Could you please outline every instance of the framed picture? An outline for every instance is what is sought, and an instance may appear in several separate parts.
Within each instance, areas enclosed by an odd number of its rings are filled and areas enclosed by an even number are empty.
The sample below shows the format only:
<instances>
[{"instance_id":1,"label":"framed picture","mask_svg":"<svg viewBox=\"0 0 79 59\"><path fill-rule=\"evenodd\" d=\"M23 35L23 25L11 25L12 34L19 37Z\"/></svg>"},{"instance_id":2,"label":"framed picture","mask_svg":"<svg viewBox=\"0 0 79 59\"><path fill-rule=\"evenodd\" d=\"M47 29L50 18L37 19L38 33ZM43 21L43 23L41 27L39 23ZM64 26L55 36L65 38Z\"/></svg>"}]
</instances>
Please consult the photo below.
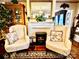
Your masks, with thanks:
<instances>
[{"instance_id":1,"label":"framed picture","mask_svg":"<svg viewBox=\"0 0 79 59\"><path fill-rule=\"evenodd\" d=\"M44 17L49 18L51 17L51 8L52 10L51 6L51 2L31 2L31 18L34 18L38 15L44 14Z\"/></svg>"}]
</instances>

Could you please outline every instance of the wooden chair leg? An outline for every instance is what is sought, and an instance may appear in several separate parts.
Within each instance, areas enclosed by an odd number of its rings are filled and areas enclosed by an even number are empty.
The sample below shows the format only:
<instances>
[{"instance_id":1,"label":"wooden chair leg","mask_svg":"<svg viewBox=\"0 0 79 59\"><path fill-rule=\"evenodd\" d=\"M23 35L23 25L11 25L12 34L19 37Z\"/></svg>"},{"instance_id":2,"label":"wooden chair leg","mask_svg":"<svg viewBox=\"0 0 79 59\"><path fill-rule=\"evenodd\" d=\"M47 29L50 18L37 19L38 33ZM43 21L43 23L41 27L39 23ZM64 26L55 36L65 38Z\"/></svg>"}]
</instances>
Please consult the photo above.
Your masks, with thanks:
<instances>
[{"instance_id":1,"label":"wooden chair leg","mask_svg":"<svg viewBox=\"0 0 79 59\"><path fill-rule=\"evenodd\" d=\"M0 55L0 59L4 59L4 56L2 55Z\"/></svg>"},{"instance_id":2,"label":"wooden chair leg","mask_svg":"<svg viewBox=\"0 0 79 59\"><path fill-rule=\"evenodd\" d=\"M49 51L46 47L46 55Z\"/></svg>"}]
</instances>

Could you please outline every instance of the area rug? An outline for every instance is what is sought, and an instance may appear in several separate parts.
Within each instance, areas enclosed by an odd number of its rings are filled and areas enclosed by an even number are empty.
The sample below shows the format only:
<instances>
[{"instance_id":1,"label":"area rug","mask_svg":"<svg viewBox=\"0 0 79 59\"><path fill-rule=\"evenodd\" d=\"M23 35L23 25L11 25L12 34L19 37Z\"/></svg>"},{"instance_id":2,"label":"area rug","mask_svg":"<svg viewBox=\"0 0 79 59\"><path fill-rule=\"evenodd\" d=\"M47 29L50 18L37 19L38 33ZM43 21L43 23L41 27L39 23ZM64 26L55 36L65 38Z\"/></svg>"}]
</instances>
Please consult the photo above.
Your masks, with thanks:
<instances>
[{"instance_id":1,"label":"area rug","mask_svg":"<svg viewBox=\"0 0 79 59\"><path fill-rule=\"evenodd\" d=\"M22 51L20 52L12 53L9 58L9 59L73 59L71 55L69 55L69 56L65 58L66 57L62 55L54 52L50 52L49 50L49 52L43 51L30 51L26 52ZM4 57L4 59L8 59L8 58L5 54Z\"/></svg>"}]
</instances>

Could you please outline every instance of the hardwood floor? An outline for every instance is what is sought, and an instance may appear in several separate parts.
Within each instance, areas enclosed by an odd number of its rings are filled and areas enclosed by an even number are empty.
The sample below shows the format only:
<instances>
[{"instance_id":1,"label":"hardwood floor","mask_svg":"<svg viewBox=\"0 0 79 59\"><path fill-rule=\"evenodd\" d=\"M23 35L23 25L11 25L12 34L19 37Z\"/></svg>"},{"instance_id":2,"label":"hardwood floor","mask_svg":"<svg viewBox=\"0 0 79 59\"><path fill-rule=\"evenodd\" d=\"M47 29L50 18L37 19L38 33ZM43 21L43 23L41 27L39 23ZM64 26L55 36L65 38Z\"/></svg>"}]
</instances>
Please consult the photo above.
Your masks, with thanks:
<instances>
[{"instance_id":1,"label":"hardwood floor","mask_svg":"<svg viewBox=\"0 0 79 59\"><path fill-rule=\"evenodd\" d=\"M72 55L74 59L79 59L79 43L74 41L73 41L72 45L71 54Z\"/></svg>"}]
</instances>

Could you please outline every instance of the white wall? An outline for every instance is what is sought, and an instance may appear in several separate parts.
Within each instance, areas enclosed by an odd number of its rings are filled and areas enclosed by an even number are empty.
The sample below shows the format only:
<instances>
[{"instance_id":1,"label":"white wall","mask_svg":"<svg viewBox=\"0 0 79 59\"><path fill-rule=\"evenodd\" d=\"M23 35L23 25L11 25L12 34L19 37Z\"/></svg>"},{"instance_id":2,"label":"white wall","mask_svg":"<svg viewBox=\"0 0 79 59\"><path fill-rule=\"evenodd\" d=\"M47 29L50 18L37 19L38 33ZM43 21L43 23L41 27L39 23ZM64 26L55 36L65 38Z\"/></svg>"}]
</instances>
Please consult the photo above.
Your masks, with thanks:
<instances>
[{"instance_id":1,"label":"white wall","mask_svg":"<svg viewBox=\"0 0 79 59\"><path fill-rule=\"evenodd\" d=\"M77 14L79 14L79 2L77 5Z\"/></svg>"},{"instance_id":2,"label":"white wall","mask_svg":"<svg viewBox=\"0 0 79 59\"><path fill-rule=\"evenodd\" d=\"M69 9L73 10L73 18L78 15L76 14L79 14L79 3L68 3L70 7ZM63 3L56 3L56 9L54 10L59 10L60 9L60 5ZM46 7L46 10L49 5L47 6L47 4L43 6L43 7L46 6L45 9ZM26 18L26 25L28 23L27 16ZM26 6L26 3L23 2L25 6ZM32 10L36 8L31 7L32 9ZM42 5L42 4L43 3L39 4ZM38 3L37 5L39 5ZM38 7L38 9L39 9L39 8ZM48 10L49 10L50 9L48 9Z\"/></svg>"}]
</instances>

